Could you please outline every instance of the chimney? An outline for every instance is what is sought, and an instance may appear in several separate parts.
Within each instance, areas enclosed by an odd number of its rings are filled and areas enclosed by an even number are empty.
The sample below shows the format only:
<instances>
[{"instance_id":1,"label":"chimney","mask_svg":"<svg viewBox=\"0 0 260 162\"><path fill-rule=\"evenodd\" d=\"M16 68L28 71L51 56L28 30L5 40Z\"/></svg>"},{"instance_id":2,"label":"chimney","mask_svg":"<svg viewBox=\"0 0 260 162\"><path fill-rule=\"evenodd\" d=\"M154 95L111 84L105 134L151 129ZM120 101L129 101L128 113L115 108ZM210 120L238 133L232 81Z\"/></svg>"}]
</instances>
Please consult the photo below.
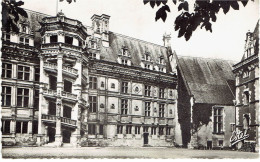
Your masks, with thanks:
<instances>
[{"instance_id":1,"label":"chimney","mask_svg":"<svg viewBox=\"0 0 260 162\"><path fill-rule=\"evenodd\" d=\"M170 42L171 38L171 34L166 34L166 32L163 36L164 47L171 47L171 43Z\"/></svg>"},{"instance_id":2,"label":"chimney","mask_svg":"<svg viewBox=\"0 0 260 162\"><path fill-rule=\"evenodd\" d=\"M101 15L102 27L101 31L102 33L102 43L104 47L109 47L109 22L110 16L108 15L103 14Z\"/></svg>"}]
</instances>

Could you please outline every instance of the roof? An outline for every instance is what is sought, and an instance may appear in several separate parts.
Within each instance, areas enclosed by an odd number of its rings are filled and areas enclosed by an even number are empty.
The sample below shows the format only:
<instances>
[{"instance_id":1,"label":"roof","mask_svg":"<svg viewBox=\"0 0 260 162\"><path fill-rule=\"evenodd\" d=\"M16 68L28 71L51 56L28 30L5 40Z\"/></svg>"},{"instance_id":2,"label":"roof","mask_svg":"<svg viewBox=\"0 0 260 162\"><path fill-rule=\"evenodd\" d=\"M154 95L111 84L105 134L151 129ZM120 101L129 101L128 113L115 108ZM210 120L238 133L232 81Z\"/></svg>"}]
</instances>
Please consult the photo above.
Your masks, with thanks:
<instances>
[{"instance_id":1,"label":"roof","mask_svg":"<svg viewBox=\"0 0 260 162\"><path fill-rule=\"evenodd\" d=\"M177 56L177 64L190 95L194 96L195 102L196 103L218 104L219 105L232 105L235 98L234 96L235 92L235 77L232 71L232 66L234 63L233 61L221 60L222 59L201 58L197 57Z\"/></svg>"},{"instance_id":2,"label":"roof","mask_svg":"<svg viewBox=\"0 0 260 162\"><path fill-rule=\"evenodd\" d=\"M132 66L141 67L141 60L144 56L146 52L150 53L151 59L153 63L158 63L159 59L160 56L164 56L163 57L166 62L166 69L167 73L172 71L168 60L167 53L171 53L171 49L166 47L148 42L127 36L119 34L113 32L109 32L109 42L110 46L108 48L101 45L101 56L101 60L117 63L118 54L121 53L122 47L126 47L128 48L128 52L131 56L131 60ZM39 30L40 28L40 23L44 17L50 17L50 15L45 14L25 9L28 15L28 21L30 25L29 25L32 32L34 34L35 44L38 48L39 44L40 46L41 38ZM92 28L85 25L84 26L88 28L90 33L88 34L94 35L92 34L94 33L89 30ZM105 16L107 15L102 14Z\"/></svg>"},{"instance_id":3,"label":"roof","mask_svg":"<svg viewBox=\"0 0 260 162\"><path fill-rule=\"evenodd\" d=\"M131 56L131 61L132 65L137 67L141 67L141 59L145 57L144 56L146 52L150 53L151 58L154 63L158 62L160 56L163 56L165 61L166 61L166 67L167 71L171 71L170 64L167 58L167 52L168 52L166 47L148 42L134 38L112 32L110 32L109 35L109 41L110 45L107 49L107 47L101 47L101 60L103 60L113 62L117 62L117 58L119 53L121 53L122 47L127 47L128 51L128 52Z\"/></svg>"}]
</instances>

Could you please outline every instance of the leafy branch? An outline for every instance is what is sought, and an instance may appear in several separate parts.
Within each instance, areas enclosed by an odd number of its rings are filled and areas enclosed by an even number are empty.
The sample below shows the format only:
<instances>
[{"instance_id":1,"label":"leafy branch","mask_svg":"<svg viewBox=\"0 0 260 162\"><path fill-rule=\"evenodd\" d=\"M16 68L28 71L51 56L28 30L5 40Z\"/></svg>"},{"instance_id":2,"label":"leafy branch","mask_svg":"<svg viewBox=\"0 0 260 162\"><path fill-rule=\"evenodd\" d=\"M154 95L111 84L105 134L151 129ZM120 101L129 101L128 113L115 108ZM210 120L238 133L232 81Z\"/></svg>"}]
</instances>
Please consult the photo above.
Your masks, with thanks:
<instances>
[{"instance_id":1,"label":"leafy branch","mask_svg":"<svg viewBox=\"0 0 260 162\"><path fill-rule=\"evenodd\" d=\"M182 37L184 36L187 42L191 37L193 32L200 26L201 30L203 27L207 31L213 32L212 31L212 22L216 22L217 18L217 15L221 9L223 10L224 14L228 13L232 7L235 10L239 10L239 2L241 2L244 7L246 6L249 0L236 0L238 1L232 0L229 1L225 0L195 0L193 8L193 11L190 11L189 6L189 2L186 0L172 0L172 5L178 5L178 12L181 12L176 18L174 23L175 27L174 26L175 31L178 31L178 37ZM164 22L167 18L167 12L171 12L170 9L168 0L143 0L144 5L149 4L153 8L154 8L156 4L158 7L161 6L156 12L155 21L157 21L161 18Z\"/></svg>"}]
</instances>

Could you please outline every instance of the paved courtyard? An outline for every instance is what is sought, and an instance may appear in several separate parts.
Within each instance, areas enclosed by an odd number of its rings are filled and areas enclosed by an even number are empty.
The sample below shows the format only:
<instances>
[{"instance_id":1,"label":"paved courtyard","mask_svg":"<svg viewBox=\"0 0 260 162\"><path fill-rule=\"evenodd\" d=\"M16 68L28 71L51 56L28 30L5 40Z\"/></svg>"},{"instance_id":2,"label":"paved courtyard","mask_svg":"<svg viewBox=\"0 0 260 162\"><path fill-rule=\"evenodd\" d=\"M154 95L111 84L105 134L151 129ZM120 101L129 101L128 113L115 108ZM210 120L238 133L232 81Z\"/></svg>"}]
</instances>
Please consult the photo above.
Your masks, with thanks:
<instances>
[{"instance_id":1,"label":"paved courtyard","mask_svg":"<svg viewBox=\"0 0 260 162\"><path fill-rule=\"evenodd\" d=\"M236 151L211 150L193 150L174 148L164 148L144 147L140 148L126 147L95 147L73 148L57 148L35 147L25 147L21 148L2 148L2 157L5 158L211 158L209 159L218 158L247 158L254 159L259 158L259 154L257 153L242 152Z\"/></svg>"}]
</instances>

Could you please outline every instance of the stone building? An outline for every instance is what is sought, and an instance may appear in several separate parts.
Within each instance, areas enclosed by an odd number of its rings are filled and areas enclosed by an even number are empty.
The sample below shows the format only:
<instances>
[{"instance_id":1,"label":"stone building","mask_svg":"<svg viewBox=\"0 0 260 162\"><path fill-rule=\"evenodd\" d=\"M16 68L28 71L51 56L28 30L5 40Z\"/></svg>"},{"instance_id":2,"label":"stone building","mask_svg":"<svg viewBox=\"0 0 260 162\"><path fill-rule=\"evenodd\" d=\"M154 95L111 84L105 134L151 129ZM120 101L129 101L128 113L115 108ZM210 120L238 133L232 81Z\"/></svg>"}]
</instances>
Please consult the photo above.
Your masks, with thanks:
<instances>
[{"instance_id":1,"label":"stone building","mask_svg":"<svg viewBox=\"0 0 260 162\"><path fill-rule=\"evenodd\" d=\"M258 136L259 129L258 131L259 125L259 20L253 32L246 32L245 49L244 54L240 62L235 64L233 67L233 71L236 77L236 128L244 133L250 136L246 139L238 144L238 148L245 147L241 149L247 150L254 151L256 143L259 148L258 142L259 134ZM250 146L252 148L247 148ZM244 144L244 146L241 145Z\"/></svg>"},{"instance_id":2,"label":"stone building","mask_svg":"<svg viewBox=\"0 0 260 162\"><path fill-rule=\"evenodd\" d=\"M184 147L202 149L224 149L231 146L229 141L232 134L232 126L235 122L235 110L233 102L235 98L235 78L232 72L232 68L233 62L224 60L217 59L179 56L175 55L177 60L178 82L178 110L179 120L181 128L183 145Z\"/></svg>"},{"instance_id":3,"label":"stone building","mask_svg":"<svg viewBox=\"0 0 260 162\"><path fill-rule=\"evenodd\" d=\"M181 135L178 123L177 100L177 76L168 34L163 36L164 46L158 45L109 31L109 15L92 15L92 26L86 26L77 20L68 18L61 12L55 16L51 16L27 10L28 18L20 22L21 30L18 34L13 32L7 33L3 28L2 69L2 140L4 144L41 145L45 144L59 146L66 143L76 146L88 146L92 145L107 146L141 146L145 145L158 146L172 146L182 144L180 140Z\"/></svg>"}]
</instances>

